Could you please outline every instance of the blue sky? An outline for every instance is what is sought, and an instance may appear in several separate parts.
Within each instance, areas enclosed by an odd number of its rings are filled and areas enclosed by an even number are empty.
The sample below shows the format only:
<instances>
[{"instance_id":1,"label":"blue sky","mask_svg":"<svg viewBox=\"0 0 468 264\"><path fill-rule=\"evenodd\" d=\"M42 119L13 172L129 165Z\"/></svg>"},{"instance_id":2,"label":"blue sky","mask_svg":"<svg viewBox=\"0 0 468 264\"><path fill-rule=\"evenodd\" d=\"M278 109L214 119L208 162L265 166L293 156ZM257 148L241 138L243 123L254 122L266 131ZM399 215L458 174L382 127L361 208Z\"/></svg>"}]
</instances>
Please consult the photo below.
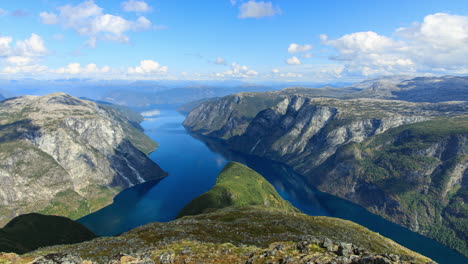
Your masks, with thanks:
<instances>
[{"instance_id":1,"label":"blue sky","mask_svg":"<svg viewBox=\"0 0 468 264\"><path fill-rule=\"evenodd\" d=\"M78 0L72 1L40 0L3 1L0 5L0 78L46 78L147 79L238 79L252 81L306 81L321 82L357 80L379 75L400 74L423 75L468 74L468 6L465 0L437 1L408 1L392 0L371 1L357 0L308 1L280 0L265 1L249 0L209 0L199 1L165 0Z\"/></svg>"}]
</instances>

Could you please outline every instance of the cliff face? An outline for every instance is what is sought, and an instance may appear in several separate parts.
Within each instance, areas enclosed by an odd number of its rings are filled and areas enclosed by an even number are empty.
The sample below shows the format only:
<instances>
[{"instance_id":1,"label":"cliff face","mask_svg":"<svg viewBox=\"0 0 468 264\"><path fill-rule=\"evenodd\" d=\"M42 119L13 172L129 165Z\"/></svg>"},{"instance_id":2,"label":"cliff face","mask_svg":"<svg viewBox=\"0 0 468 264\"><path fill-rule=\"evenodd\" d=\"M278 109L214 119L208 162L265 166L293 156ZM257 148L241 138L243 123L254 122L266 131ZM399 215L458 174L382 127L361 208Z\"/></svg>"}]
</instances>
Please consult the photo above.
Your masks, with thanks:
<instances>
[{"instance_id":1,"label":"cliff face","mask_svg":"<svg viewBox=\"0 0 468 264\"><path fill-rule=\"evenodd\" d=\"M464 116L468 113L467 102L419 103L372 99L355 99L345 100L294 95L287 97L274 106L258 112L254 118L247 119L244 131L234 136L223 138L231 149L249 154L265 157L288 164L305 177L307 181L321 190L353 201L397 223L436 239L467 255L465 219L467 211L466 200L467 151L466 134L468 130ZM230 126L227 122L219 124L212 131L210 123L203 120L215 120L217 113L213 111L203 113L206 117L198 120L196 127L189 126L194 115L216 102L208 102L193 111L184 123L193 132L215 137ZM397 134L397 129L410 128ZM220 100L219 107L226 103ZM229 135L229 131L222 134Z\"/></svg>"},{"instance_id":2,"label":"cliff face","mask_svg":"<svg viewBox=\"0 0 468 264\"><path fill-rule=\"evenodd\" d=\"M4 223L15 216L26 212L40 212L67 216L75 219L111 203L113 196L121 189L149 180L165 176L164 172L144 154L155 149L156 144L144 135L123 110L72 97L65 94L59 93L41 97L35 96L27 96L9 99L0 103L0 210L0 223Z\"/></svg>"}]
</instances>

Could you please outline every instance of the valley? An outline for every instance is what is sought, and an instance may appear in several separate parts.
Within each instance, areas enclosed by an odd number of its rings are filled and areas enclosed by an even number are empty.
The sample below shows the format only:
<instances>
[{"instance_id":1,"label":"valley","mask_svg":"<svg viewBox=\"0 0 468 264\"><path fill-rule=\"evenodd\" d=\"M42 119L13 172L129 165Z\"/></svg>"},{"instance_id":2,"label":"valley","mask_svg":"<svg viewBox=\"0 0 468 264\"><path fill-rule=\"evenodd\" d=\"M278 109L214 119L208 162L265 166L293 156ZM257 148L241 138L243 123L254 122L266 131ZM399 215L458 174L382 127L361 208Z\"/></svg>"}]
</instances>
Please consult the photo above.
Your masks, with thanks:
<instances>
[{"instance_id":1,"label":"valley","mask_svg":"<svg viewBox=\"0 0 468 264\"><path fill-rule=\"evenodd\" d=\"M305 181L323 191L352 201L394 222L435 239L467 255L466 232L466 180L467 172L466 147L468 105L465 100L435 103L419 103L369 98L355 98L355 91L345 96L316 97L303 89L287 89L279 92L257 93L241 93L201 104L190 113L184 123L187 128L197 134L222 140L229 149L278 161L287 164L304 177ZM461 82L462 86L452 86L452 89L464 89L467 79L463 78L440 78L434 86L441 89L455 82ZM366 93L376 89L374 83ZM432 81L424 78L421 85ZM452 93L452 100L461 98ZM415 102L422 100L413 96ZM412 82L405 81L403 87ZM391 87L399 87L392 83Z\"/></svg>"}]
</instances>

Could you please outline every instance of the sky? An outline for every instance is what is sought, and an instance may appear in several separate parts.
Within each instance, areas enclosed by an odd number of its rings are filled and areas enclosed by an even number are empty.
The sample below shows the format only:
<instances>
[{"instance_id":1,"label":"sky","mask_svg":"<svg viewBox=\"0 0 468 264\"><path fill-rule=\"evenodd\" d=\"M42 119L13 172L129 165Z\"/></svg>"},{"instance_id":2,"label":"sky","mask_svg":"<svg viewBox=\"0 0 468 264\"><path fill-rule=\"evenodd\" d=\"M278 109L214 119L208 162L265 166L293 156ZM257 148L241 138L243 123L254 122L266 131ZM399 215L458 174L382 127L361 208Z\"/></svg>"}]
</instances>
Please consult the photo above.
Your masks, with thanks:
<instances>
[{"instance_id":1,"label":"sky","mask_svg":"<svg viewBox=\"0 0 468 264\"><path fill-rule=\"evenodd\" d=\"M34 78L39 79L87 78L102 79L169 80L214 80L330 82L359 80L384 75L405 74L418 76L433 75L468 75L468 5L466 0L423 1L417 0L330 0L326 1L310 0L202 0L196 1L184 0L18 0L0 2L0 79Z\"/></svg>"}]
</instances>

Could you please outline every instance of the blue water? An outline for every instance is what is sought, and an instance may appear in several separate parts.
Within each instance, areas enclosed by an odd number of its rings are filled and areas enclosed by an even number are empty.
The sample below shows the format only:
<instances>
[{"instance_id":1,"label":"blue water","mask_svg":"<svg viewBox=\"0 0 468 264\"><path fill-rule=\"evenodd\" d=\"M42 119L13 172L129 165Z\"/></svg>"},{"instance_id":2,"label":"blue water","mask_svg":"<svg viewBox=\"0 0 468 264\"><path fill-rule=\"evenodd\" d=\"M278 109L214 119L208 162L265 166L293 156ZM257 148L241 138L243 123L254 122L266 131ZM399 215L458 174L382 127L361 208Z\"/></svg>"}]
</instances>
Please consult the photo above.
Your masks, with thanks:
<instances>
[{"instance_id":1,"label":"blue water","mask_svg":"<svg viewBox=\"0 0 468 264\"><path fill-rule=\"evenodd\" d=\"M189 134L181 124L185 117L169 106L153 106L137 110L143 111L159 109L161 114L142 123L146 134L161 145L149 157L160 165L162 169L168 172L169 176L161 180L149 182L124 190L114 199L114 203L96 212L78 220L99 235L104 236L116 235L147 223L172 221L183 207L195 197L207 191L214 185L217 175L229 160L237 161L245 164L259 172L277 189L281 196L305 213L311 215L320 215L336 217L351 220L394 240L399 243L413 250L421 253L442 264L468 263L466 258L454 251L435 241L410 231L369 212L363 208L345 200L319 191L302 181L300 176L284 165L257 157L244 155L230 151L220 142Z\"/></svg>"}]
</instances>

